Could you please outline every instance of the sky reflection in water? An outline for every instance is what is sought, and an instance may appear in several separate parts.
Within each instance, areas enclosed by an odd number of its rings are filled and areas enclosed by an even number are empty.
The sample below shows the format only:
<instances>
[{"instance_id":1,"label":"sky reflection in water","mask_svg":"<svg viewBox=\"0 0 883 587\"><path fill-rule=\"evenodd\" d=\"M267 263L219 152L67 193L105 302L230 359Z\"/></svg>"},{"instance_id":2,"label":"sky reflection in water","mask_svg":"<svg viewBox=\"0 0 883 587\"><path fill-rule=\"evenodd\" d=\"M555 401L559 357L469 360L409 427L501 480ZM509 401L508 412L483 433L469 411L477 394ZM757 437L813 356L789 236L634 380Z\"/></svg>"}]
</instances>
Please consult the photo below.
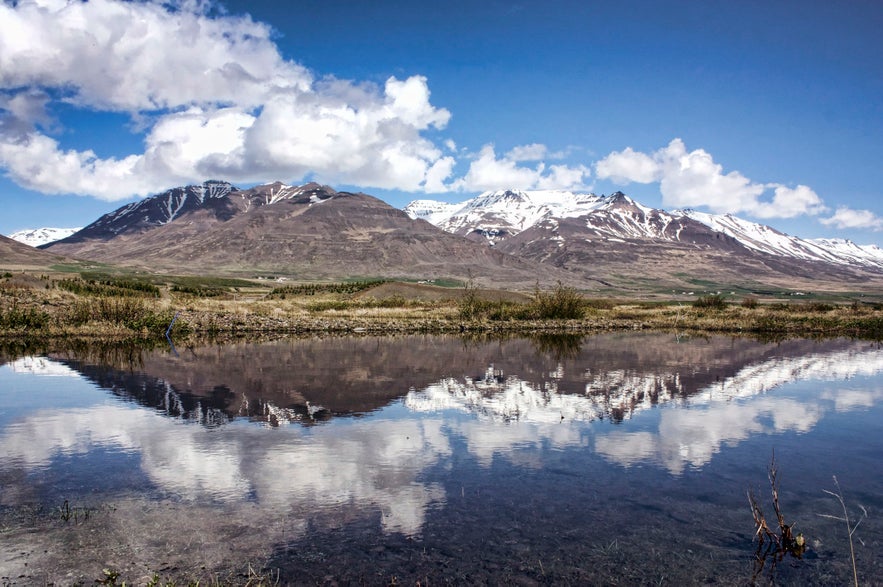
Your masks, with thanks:
<instances>
[{"instance_id":1,"label":"sky reflection in water","mask_svg":"<svg viewBox=\"0 0 883 587\"><path fill-rule=\"evenodd\" d=\"M469 342L433 337L330 339L199 349L180 359L164 353L145 353L137 369L65 354L18 358L0 367L0 470L5 486L0 505L14 507L34 498L33 484L45 500L76 499L53 490L54 467L71 467L71 456L100 459L115 451L135 456L146 482L142 499L173 498L227 510L251 504L239 521L267 530L271 517L287 518L285 538L267 531L267 547L305 535L313 523L340 525L356 517L379 516L381 532L420 537L430 512L443 511L451 490L452 474L465 460L488 472L499 459L526 470L543 470L550 451L563 451L583 463L594 454L617 467L651 466L674 477L705 467L720 453L758 436L813 432L829 414L874 409L883 397L883 351L877 344L846 340L765 344L737 339L694 339L676 346L666 335L612 336L589 338L558 353L526 340ZM110 480L100 485L108 500L121 490ZM15 560L0 561L4 577L15 570Z\"/></svg>"}]
</instances>

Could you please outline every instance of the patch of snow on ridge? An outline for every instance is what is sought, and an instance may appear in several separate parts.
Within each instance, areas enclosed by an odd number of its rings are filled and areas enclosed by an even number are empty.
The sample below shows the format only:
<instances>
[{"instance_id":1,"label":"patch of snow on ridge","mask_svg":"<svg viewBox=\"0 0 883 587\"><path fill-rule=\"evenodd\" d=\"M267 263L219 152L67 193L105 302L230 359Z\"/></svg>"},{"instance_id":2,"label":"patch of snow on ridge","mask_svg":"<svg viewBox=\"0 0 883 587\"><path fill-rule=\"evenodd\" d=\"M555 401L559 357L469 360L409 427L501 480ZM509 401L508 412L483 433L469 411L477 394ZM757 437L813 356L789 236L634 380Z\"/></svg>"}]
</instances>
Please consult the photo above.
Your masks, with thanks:
<instances>
[{"instance_id":1,"label":"patch of snow on ridge","mask_svg":"<svg viewBox=\"0 0 883 587\"><path fill-rule=\"evenodd\" d=\"M61 228L46 227L42 228L21 230L9 235L10 238L17 241L30 246L35 247L50 243L66 238L79 231L83 227L73 228Z\"/></svg>"},{"instance_id":2,"label":"patch of snow on ridge","mask_svg":"<svg viewBox=\"0 0 883 587\"><path fill-rule=\"evenodd\" d=\"M730 214L717 215L689 210L679 210L672 213L693 219L711 228L734 238L749 249L773 255L812 261L819 261L843 265L855 265L877 269L883 269L883 250L875 245L862 247L847 240L837 239L803 239L785 234L768 226L741 219Z\"/></svg>"},{"instance_id":3,"label":"patch of snow on ridge","mask_svg":"<svg viewBox=\"0 0 883 587\"><path fill-rule=\"evenodd\" d=\"M422 218L449 232L458 233L477 231L484 233L491 244L501 235L513 235L529 228L546 218L564 218L581 216L601 207L606 199L592 194L581 194L560 190L500 190L486 192L458 204L451 204L429 200L414 201L404 208L411 218Z\"/></svg>"},{"instance_id":4,"label":"patch of snow on ridge","mask_svg":"<svg viewBox=\"0 0 883 587\"><path fill-rule=\"evenodd\" d=\"M459 208L460 204L451 204L443 202L431 200L416 200L409 203L404 209L407 215L413 219L424 219L432 224L436 225L452 215L455 210Z\"/></svg>"}]
</instances>

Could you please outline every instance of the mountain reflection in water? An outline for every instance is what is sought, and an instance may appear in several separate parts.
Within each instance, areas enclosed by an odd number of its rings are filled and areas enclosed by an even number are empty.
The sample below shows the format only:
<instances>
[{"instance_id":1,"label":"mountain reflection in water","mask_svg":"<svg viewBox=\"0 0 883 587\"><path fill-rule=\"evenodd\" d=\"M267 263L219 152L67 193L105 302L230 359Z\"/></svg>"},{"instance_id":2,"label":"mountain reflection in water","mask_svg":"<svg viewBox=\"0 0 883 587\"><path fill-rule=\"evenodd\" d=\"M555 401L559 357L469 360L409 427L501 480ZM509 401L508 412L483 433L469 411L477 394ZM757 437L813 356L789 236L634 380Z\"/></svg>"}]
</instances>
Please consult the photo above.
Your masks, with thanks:
<instances>
[{"instance_id":1,"label":"mountain reflection in water","mask_svg":"<svg viewBox=\"0 0 883 587\"><path fill-rule=\"evenodd\" d=\"M317 527L333 528L377 515L381 531L419 538L431 512L441 512L452 498L448 473L467 457L485 471L502 461L528 470L544 468L544 452L580 450L626 469L647 463L676 477L709 464L718 452L760 435L810 432L826 414L876 406L883 397L881 388L827 387L823 392L799 398L769 391L800 381L840 381L883 374L883 351L877 343L849 340L764 342L722 337L688 339L677 344L669 334L615 334L568 341L563 353L528 339L478 340L425 336L309 339L185 349L178 356L154 351L97 362L87 354L62 353L15 359L0 367L0 396L9 410L0 413L0 477L5 485L0 507L20 506L17 496L54 495L52 476L78 459L86 463L110 452L134 457L145 482L143 499L182 499L203 513L223 512L229 524L260 531L262 538L249 553L302 538ZM72 391L41 399L40 390L50 375L54 386ZM59 565L48 551L30 560L32 567ZM0 558L3 577L16 571L15 557ZM146 537L132 539L132 548L152 552ZM103 486L109 500L120 499L111 479ZM170 521L170 534L183 531ZM181 556L194 556L182 545Z\"/></svg>"}]
</instances>

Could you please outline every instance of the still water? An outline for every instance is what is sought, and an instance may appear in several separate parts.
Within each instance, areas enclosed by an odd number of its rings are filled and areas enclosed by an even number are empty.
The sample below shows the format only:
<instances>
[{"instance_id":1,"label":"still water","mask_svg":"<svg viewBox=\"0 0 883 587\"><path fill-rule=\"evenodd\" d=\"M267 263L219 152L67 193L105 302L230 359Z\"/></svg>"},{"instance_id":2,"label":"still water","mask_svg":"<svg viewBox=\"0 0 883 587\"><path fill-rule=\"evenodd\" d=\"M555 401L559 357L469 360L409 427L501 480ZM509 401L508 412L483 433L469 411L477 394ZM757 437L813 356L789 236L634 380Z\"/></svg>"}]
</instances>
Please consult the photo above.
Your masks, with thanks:
<instances>
[{"instance_id":1,"label":"still water","mask_svg":"<svg viewBox=\"0 0 883 587\"><path fill-rule=\"evenodd\" d=\"M492 340L434 336L323 338L143 351L104 348L0 358L0 575L3 585L91 584L110 568L131 584L145 584L155 572L164 579L245 582L251 572L271 576L281 584L651 584L718 583L845 584L853 580L848 535L840 503L830 495L836 475L853 522L867 514L853 536L860 581L883 582L883 349L878 343L850 340L760 342L741 337L682 338L671 334L626 334L579 337ZM775 453L782 513L807 540L805 557L756 562L753 520L745 492L753 488L771 524L775 526L767 469Z\"/></svg>"}]
</instances>

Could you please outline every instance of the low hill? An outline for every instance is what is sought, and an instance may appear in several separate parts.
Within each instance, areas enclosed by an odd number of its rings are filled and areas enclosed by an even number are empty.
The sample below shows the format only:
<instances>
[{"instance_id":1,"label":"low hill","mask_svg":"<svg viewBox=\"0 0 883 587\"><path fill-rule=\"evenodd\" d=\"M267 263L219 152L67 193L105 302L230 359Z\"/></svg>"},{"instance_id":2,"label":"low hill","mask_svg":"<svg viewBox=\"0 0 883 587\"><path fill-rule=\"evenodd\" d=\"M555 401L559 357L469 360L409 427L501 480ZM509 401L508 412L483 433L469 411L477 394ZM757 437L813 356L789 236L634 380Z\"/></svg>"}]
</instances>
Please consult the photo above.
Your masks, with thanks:
<instances>
[{"instance_id":1,"label":"low hill","mask_svg":"<svg viewBox=\"0 0 883 587\"><path fill-rule=\"evenodd\" d=\"M55 264L65 261L64 257L48 252L36 249L7 237L0 235L0 268L8 270L28 269L33 270L45 269Z\"/></svg>"}]
</instances>

